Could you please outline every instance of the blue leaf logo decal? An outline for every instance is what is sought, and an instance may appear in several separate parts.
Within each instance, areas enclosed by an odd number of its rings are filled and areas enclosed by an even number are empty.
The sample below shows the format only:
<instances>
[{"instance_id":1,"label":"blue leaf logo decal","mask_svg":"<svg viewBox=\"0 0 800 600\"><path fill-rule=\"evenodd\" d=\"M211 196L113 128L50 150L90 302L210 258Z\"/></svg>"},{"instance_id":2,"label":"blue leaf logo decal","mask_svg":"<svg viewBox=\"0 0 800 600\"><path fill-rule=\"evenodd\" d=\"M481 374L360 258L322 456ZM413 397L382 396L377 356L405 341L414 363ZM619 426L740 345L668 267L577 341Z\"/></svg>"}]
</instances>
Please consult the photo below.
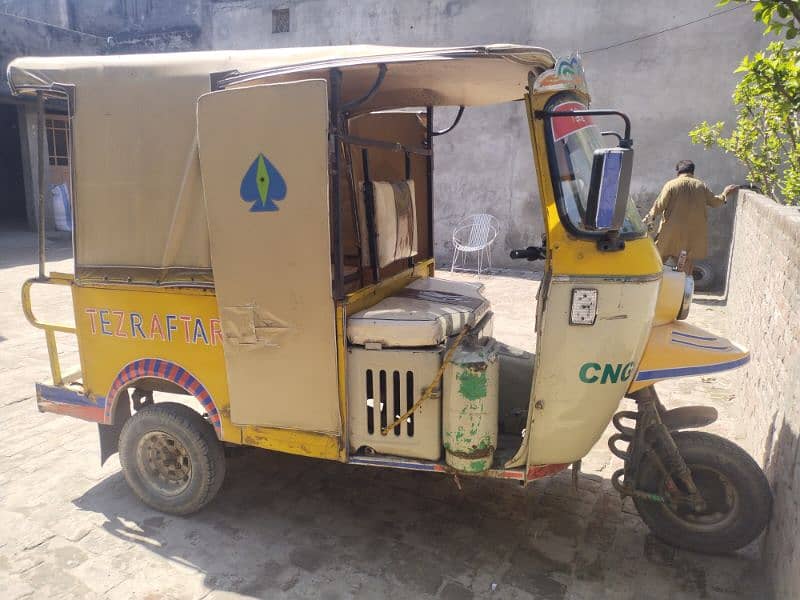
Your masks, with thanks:
<instances>
[{"instance_id":1,"label":"blue leaf logo decal","mask_svg":"<svg viewBox=\"0 0 800 600\"><path fill-rule=\"evenodd\" d=\"M274 201L279 201L285 198L287 191L287 186L281 174L263 154L259 153L246 172L241 182L240 189L240 196L243 201L252 203L250 212L269 212L280 210Z\"/></svg>"}]
</instances>

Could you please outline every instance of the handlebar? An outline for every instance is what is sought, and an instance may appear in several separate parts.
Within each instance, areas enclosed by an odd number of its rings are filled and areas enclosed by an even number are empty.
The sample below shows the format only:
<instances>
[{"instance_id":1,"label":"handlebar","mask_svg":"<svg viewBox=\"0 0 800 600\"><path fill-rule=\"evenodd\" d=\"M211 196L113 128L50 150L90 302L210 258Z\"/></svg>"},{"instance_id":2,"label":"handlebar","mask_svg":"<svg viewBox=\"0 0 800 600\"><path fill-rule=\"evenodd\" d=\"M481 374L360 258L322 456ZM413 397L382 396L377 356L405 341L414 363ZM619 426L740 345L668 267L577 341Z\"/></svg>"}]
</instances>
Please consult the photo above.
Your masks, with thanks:
<instances>
[{"instance_id":1,"label":"handlebar","mask_svg":"<svg viewBox=\"0 0 800 600\"><path fill-rule=\"evenodd\" d=\"M526 259L529 261L533 261L543 259L546 257L546 248L531 246L524 249L511 250L510 255L510 259Z\"/></svg>"}]
</instances>

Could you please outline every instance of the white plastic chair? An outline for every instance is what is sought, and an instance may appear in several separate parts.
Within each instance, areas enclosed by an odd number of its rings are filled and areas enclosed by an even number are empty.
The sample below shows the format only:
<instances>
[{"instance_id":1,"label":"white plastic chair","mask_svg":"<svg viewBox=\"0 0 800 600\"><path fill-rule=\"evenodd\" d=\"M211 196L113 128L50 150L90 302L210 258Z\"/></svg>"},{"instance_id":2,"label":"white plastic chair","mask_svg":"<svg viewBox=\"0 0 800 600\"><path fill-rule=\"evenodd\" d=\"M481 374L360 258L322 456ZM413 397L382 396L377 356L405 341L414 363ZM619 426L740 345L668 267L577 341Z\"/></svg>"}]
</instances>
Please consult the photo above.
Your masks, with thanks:
<instances>
[{"instance_id":1,"label":"white plastic chair","mask_svg":"<svg viewBox=\"0 0 800 600\"><path fill-rule=\"evenodd\" d=\"M456 267L458 259L462 258L462 269L466 264L469 254L476 254L478 274L481 274L485 259L488 267L492 269L491 256L491 246L499 233L499 220L491 214L473 214L461 220L453 231L452 238L454 249L451 271L452 273Z\"/></svg>"}]
</instances>

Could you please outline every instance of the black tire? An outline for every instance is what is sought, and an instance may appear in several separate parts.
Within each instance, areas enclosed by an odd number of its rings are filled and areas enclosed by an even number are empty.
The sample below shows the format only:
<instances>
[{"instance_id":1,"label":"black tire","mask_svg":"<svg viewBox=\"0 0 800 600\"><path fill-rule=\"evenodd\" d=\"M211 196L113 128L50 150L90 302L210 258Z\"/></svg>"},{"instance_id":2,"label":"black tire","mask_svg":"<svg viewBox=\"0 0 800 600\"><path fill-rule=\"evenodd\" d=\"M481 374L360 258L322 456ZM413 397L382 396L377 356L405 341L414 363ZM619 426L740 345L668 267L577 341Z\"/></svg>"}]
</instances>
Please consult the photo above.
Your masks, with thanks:
<instances>
[{"instance_id":1,"label":"black tire","mask_svg":"<svg viewBox=\"0 0 800 600\"><path fill-rule=\"evenodd\" d=\"M692 274L694 281L695 289L699 291L703 291L711 289L715 279L715 273L711 266L706 263L698 262L693 265Z\"/></svg>"},{"instance_id":2,"label":"black tire","mask_svg":"<svg viewBox=\"0 0 800 600\"><path fill-rule=\"evenodd\" d=\"M706 432L683 431L672 434L680 452L691 471L696 485L710 507L704 514L693 513L688 507L675 509L665 504L634 497L634 503L643 520L656 536L673 546L704 553L719 554L732 552L752 542L766 527L771 513L772 495L767 479L759 466L743 449L728 440ZM653 459L645 458L638 470L636 485L638 489L666 496L665 477Z\"/></svg>"},{"instance_id":3,"label":"black tire","mask_svg":"<svg viewBox=\"0 0 800 600\"><path fill-rule=\"evenodd\" d=\"M135 494L146 504L164 513L183 515L195 512L212 500L222 485L225 473L224 451L211 424L189 407L175 403L159 403L145 407L128 419L121 432L119 444L119 455L125 479Z\"/></svg>"}]
</instances>

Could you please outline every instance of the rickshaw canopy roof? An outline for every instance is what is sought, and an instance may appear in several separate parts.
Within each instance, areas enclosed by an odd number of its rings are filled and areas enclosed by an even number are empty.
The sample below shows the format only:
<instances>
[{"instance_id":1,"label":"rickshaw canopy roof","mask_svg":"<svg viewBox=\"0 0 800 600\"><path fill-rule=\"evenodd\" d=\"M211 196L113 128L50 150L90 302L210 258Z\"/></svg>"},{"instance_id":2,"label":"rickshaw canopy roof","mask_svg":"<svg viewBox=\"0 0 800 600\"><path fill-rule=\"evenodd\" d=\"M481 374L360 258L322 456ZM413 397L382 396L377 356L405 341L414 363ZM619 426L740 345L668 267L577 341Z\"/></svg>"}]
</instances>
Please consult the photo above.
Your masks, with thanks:
<instances>
[{"instance_id":1,"label":"rickshaw canopy roof","mask_svg":"<svg viewBox=\"0 0 800 600\"><path fill-rule=\"evenodd\" d=\"M342 101L346 103L363 97L375 82L382 64L387 70L379 89L357 110L376 110L409 106L482 105L522 99L530 72L537 74L554 66L552 53L536 47L503 44L454 48L421 48L370 46L351 46L155 54L17 58L8 66L8 79L14 94L61 93L69 97L72 128L72 155L76 266L86 272L95 267L142 268L151 270L155 279L169 278L165 271L201 272L210 270L210 251L198 156L196 125L197 98L211 90L212 76L224 88L328 77L329 69L338 68L342 73Z\"/></svg>"},{"instance_id":2,"label":"rickshaw canopy roof","mask_svg":"<svg viewBox=\"0 0 800 600\"><path fill-rule=\"evenodd\" d=\"M553 66L555 57L548 51L539 47L505 44L447 48L421 48L360 45L239 51L218 51L156 54L50 57L25 57L16 59L8 66L8 79L13 93L23 95L64 85L100 86L107 95L108 76L116 72L135 71L134 78L157 95L169 88L168 79L174 83L198 76L207 78L214 73L224 74L222 85L240 85L322 77L328 69L337 68L348 74L343 86L343 101L347 102L362 94L376 78L376 65L383 64L388 68L386 80L370 103L369 108L382 107L441 105L482 105L521 99L531 71L538 73Z\"/></svg>"}]
</instances>

